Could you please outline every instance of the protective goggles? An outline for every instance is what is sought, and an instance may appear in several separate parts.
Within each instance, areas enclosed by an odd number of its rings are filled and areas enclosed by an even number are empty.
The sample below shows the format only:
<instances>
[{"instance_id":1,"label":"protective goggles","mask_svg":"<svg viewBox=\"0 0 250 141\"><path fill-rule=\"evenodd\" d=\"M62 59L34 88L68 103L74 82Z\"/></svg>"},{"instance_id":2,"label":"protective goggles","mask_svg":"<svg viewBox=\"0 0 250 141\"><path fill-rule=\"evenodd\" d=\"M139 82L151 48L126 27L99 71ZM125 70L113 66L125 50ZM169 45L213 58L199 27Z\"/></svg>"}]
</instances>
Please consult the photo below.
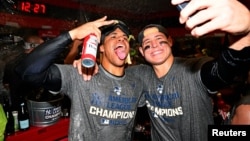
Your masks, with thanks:
<instances>
[{"instance_id":1,"label":"protective goggles","mask_svg":"<svg viewBox=\"0 0 250 141\"><path fill-rule=\"evenodd\" d=\"M37 47L37 46L40 44L36 43L25 42L23 47L25 48L23 49L29 49Z\"/></svg>"}]
</instances>

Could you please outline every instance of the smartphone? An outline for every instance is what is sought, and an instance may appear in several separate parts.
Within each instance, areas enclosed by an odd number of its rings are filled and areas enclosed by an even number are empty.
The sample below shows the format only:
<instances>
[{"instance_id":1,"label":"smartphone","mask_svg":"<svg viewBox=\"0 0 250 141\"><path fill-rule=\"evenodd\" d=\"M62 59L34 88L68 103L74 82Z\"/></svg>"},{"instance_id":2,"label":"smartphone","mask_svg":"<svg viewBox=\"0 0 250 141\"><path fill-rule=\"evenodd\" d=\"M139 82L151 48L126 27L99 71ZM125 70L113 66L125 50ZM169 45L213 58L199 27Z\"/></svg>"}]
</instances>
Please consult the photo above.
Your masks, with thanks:
<instances>
[{"instance_id":1,"label":"smartphone","mask_svg":"<svg viewBox=\"0 0 250 141\"><path fill-rule=\"evenodd\" d=\"M188 3L188 1L182 3L178 5L177 4L177 9L180 11L185 8L185 7Z\"/></svg>"}]
</instances>

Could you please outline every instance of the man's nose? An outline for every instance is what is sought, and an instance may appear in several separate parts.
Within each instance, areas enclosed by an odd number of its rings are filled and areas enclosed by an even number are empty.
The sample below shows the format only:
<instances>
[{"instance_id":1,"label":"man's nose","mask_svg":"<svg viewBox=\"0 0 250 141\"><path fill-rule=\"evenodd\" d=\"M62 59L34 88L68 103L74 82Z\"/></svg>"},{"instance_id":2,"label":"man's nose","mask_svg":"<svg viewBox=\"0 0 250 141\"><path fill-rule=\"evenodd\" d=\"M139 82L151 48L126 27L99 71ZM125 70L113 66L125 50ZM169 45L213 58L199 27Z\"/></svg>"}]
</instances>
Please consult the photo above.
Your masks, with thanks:
<instances>
[{"instance_id":1,"label":"man's nose","mask_svg":"<svg viewBox=\"0 0 250 141\"><path fill-rule=\"evenodd\" d=\"M124 37L122 36L117 37L118 39L118 41L123 41L124 39Z\"/></svg>"},{"instance_id":2,"label":"man's nose","mask_svg":"<svg viewBox=\"0 0 250 141\"><path fill-rule=\"evenodd\" d=\"M158 42L156 40L152 40L151 43L153 48L157 47L158 46Z\"/></svg>"}]
</instances>

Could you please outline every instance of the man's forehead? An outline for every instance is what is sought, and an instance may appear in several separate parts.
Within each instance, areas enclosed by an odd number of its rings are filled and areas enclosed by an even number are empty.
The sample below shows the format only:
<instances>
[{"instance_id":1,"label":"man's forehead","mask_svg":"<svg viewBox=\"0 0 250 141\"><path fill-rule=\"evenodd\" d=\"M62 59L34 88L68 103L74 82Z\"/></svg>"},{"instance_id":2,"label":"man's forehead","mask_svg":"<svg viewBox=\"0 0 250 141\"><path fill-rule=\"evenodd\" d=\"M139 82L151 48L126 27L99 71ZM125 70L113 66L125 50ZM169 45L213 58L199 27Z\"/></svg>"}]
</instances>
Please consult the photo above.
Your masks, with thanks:
<instances>
[{"instance_id":1,"label":"man's forehead","mask_svg":"<svg viewBox=\"0 0 250 141\"><path fill-rule=\"evenodd\" d=\"M118 27L115 29L106 36L114 34L121 33L127 36L125 32L121 29Z\"/></svg>"},{"instance_id":2,"label":"man's forehead","mask_svg":"<svg viewBox=\"0 0 250 141\"><path fill-rule=\"evenodd\" d=\"M145 29L143 33L143 35L144 37L150 35L150 34L159 32L158 28L154 27L150 27L152 28Z\"/></svg>"}]
</instances>

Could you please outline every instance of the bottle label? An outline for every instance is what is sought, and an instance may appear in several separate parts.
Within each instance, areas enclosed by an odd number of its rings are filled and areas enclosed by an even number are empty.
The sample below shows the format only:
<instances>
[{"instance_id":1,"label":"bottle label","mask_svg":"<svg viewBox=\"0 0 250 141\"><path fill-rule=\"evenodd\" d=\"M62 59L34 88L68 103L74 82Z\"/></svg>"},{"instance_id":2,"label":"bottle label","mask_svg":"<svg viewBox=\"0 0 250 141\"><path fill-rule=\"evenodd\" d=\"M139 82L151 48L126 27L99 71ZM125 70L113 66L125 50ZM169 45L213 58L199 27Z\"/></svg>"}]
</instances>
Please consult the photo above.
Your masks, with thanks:
<instances>
[{"instance_id":1,"label":"bottle label","mask_svg":"<svg viewBox=\"0 0 250 141\"><path fill-rule=\"evenodd\" d=\"M98 43L96 35L92 34L89 35L84 39L82 53L81 60L82 58L82 65L85 67L89 68L94 66L95 64L97 51Z\"/></svg>"},{"instance_id":2,"label":"bottle label","mask_svg":"<svg viewBox=\"0 0 250 141\"><path fill-rule=\"evenodd\" d=\"M21 120L19 121L20 127L20 129L25 129L29 127L29 120L28 119L26 120Z\"/></svg>"},{"instance_id":3,"label":"bottle label","mask_svg":"<svg viewBox=\"0 0 250 141\"><path fill-rule=\"evenodd\" d=\"M87 41L85 45L86 49L85 54L90 54L95 56L96 55L97 47L97 40L96 36L92 35L91 35L89 39Z\"/></svg>"}]
</instances>

